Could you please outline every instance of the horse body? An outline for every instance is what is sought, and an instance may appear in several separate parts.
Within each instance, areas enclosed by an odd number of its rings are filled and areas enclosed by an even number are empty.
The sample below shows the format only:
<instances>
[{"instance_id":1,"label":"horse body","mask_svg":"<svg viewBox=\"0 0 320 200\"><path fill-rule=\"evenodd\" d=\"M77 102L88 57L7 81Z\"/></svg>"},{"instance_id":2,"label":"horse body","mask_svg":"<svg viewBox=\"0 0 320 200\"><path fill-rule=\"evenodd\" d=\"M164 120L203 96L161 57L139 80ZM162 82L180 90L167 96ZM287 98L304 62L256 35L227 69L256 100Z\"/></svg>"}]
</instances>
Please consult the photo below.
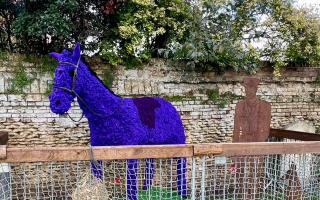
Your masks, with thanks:
<instances>
[{"instance_id":1,"label":"horse body","mask_svg":"<svg viewBox=\"0 0 320 200\"><path fill-rule=\"evenodd\" d=\"M137 107L134 103L135 99L125 98L120 101L119 107L115 107L118 111L109 116L104 119L93 119L88 121L91 132L90 142L93 146L116 145L144 145L167 144L184 144L185 140L184 131L179 117L172 105L160 98L154 98L155 102L159 102L160 107L153 110L144 109L147 106L143 105ZM139 109L143 109L146 114L149 120L142 121L143 117L139 113Z\"/></svg>"},{"instance_id":2,"label":"horse body","mask_svg":"<svg viewBox=\"0 0 320 200\"><path fill-rule=\"evenodd\" d=\"M90 142L92 146L115 145L126 145L171 144L185 144L185 136L183 126L179 115L172 104L159 97L124 98L117 96L102 84L100 80L82 63L79 64L83 72L78 74L78 80L84 79L87 81L80 83L76 82L76 88L79 92L80 97L86 102L90 102L90 108L100 115L93 114L79 98L78 102L88 121L90 129Z\"/></svg>"},{"instance_id":3,"label":"horse body","mask_svg":"<svg viewBox=\"0 0 320 200\"><path fill-rule=\"evenodd\" d=\"M84 114L88 120L90 131L90 145L95 146L126 145L143 145L166 144L185 144L185 138L184 129L179 115L175 109L170 103L159 97L123 98L116 95L107 88L100 80L80 59L80 46L77 45L72 55L66 51L61 54L53 53L52 56L59 60L60 64L56 67L53 91L49 97L51 110L56 113L63 114L70 108L72 99L77 96L78 103ZM138 160L132 159L127 161L127 198L133 200L137 200L137 182L136 177ZM178 158L177 171L178 193L183 196L186 196L186 177L185 179L186 163L185 158ZM153 159L147 159L146 178L143 189L147 189L150 185L153 177ZM93 172L98 178L103 174L94 165ZM71 71L76 71L76 76L72 75Z\"/></svg>"}]
</instances>

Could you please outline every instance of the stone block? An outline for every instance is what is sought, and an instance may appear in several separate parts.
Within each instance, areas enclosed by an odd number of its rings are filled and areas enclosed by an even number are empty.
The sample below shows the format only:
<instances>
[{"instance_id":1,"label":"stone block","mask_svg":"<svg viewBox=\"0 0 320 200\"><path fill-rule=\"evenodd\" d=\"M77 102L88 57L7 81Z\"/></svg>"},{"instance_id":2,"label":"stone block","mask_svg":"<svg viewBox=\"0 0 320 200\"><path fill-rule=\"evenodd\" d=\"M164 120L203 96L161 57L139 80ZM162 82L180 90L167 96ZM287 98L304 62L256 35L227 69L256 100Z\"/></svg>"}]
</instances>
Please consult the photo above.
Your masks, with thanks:
<instances>
[{"instance_id":1,"label":"stone block","mask_svg":"<svg viewBox=\"0 0 320 200\"><path fill-rule=\"evenodd\" d=\"M39 79L38 81L37 79L33 81L31 85L31 93L40 93L40 88Z\"/></svg>"},{"instance_id":2,"label":"stone block","mask_svg":"<svg viewBox=\"0 0 320 200\"><path fill-rule=\"evenodd\" d=\"M26 101L29 102L40 102L42 99L42 95L40 94L28 94L26 97Z\"/></svg>"},{"instance_id":3,"label":"stone block","mask_svg":"<svg viewBox=\"0 0 320 200\"><path fill-rule=\"evenodd\" d=\"M0 94L0 102L8 101L7 95L5 94Z\"/></svg>"}]
</instances>

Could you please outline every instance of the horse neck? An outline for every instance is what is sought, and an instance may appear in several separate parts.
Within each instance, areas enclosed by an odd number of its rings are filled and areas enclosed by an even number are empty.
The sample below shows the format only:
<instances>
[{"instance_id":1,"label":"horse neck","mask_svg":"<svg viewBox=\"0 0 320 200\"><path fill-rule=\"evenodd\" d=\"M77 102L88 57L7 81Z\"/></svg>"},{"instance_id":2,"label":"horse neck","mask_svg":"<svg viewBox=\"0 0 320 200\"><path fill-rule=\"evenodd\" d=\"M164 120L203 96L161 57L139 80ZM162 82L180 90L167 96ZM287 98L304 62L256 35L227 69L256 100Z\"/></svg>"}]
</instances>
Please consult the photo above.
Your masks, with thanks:
<instances>
[{"instance_id":1,"label":"horse neck","mask_svg":"<svg viewBox=\"0 0 320 200\"><path fill-rule=\"evenodd\" d=\"M79 93L80 98L78 98L78 102L81 108L88 119L97 117L100 118L104 116L108 116L114 113L117 109L121 100L121 97L117 96L110 90L96 77L95 77L83 63L81 63L78 70L78 74L76 84L76 89L78 84L79 88L78 87Z\"/></svg>"}]
</instances>

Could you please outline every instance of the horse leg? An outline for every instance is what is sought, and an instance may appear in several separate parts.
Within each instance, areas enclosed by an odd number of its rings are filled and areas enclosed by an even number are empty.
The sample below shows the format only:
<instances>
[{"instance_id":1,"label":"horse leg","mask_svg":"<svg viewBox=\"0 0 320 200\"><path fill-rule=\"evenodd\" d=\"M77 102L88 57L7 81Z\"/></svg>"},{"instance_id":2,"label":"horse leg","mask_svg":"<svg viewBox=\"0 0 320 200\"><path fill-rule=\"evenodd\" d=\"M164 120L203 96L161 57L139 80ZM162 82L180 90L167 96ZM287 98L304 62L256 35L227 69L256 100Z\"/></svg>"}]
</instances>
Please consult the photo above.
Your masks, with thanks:
<instances>
[{"instance_id":1,"label":"horse leg","mask_svg":"<svg viewBox=\"0 0 320 200\"><path fill-rule=\"evenodd\" d=\"M130 159L128 160L127 161L127 195L127 199L130 200L137 200L137 178L136 173L137 175L138 160L136 159Z\"/></svg>"},{"instance_id":2,"label":"horse leg","mask_svg":"<svg viewBox=\"0 0 320 200\"><path fill-rule=\"evenodd\" d=\"M185 197L187 196L186 173L186 158L177 158L177 180L178 194L183 197Z\"/></svg>"},{"instance_id":3,"label":"horse leg","mask_svg":"<svg viewBox=\"0 0 320 200\"><path fill-rule=\"evenodd\" d=\"M99 179L102 179L102 161L100 160L92 160L94 161L90 161L91 169L92 172L95 177Z\"/></svg>"},{"instance_id":4,"label":"horse leg","mask_svg":"<svg viewBox=\"0 0 320 200\"><path fill-rule=\"evenodd\" d=\"M143 188L143 190L146 190L151 186L153 177L154 175L154 159L146 159L145 177Z\"/></svg>"}]
</instances>

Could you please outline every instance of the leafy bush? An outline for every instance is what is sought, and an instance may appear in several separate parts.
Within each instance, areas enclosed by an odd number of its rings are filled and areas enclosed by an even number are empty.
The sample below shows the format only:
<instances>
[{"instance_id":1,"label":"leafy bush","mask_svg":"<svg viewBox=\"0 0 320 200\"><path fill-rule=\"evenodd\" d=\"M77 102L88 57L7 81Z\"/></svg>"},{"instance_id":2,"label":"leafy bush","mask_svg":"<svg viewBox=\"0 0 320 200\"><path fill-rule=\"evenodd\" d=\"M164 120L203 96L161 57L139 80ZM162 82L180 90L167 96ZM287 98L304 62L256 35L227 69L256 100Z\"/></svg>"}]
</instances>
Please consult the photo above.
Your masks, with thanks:
<instances>
[{"instance_id":1,"label":"leafy bush","mask_svg":"<svg viewBox=\"0 0 320 200\"><path fill-rule=\"evenodd\" d=\"M261 65L262 61L270 62L275 68L275 74L278 75L280 67L288 64L295 63L303 65L316 65L320 64L319 54L320 56L320 26L319 19L312 15L302 9L298 9L293 7L292 1L274 0L270 1L262 0L257 0L253 1L249 0L239 1L215 0L215 1L207 0L193 6L193 18L188 36L185 41L179 42L173 41L167 48L158 52L166 58L181 61L186 61L188 65L204 69L217 68L221 69L232 68L236 70L243 69L249 72L254 72Z\"/></svg>"},{"instance_id":2,"label":"leafy bush","mask_svg":"<svg viewBox=\"0 0 320 200\"><path fill-rule=\"evenodd\" d=\"M18 16L13 25L15 34L19 42L20 49L27 53L47 53L50 49L48 40L51 38L54 45L60 47L65 43L70 40L74 25L70 18L66 18L63 12L64 11L72 13L76 11L76 1L60 1L58 0L51 3L44 1L33 1L26 3L25 8Z\"/></svg>"},{"instance_id":3,"label":"leafy bush","mask_svg":"<svg viewBox=\"0 0 320 200\"><path fill-rule=\"evenodd\" d=\"M97 32L101 32L101 26L99 25L101 20L101 15L93 13L90 9L95 9L100 5L99 1L71 0L57 0L51 1L36 0L32 1L26 1L22 7L24 8L17 17L13 24L13 29L19 45L19 50L26 53L30 53L45 54L50 51L57 51L67 46L66 44L74 43L76 41L85 41L88 36L96 36Z\"/></svg>"},{"instance_id":4,"label":"leafy bush","mask_svg":"<svg viewBox=\"0 0 320 200\"><path fill-rule=\"evenodd\" d=\"M184 0L173 0L169 1L165 0L160 1L146 0L132 0L124 2L117 7L117 11L113 14L107 16L110 22L109 24L110 30L105 32L101 44L101 50L100 55L112 65L125 64L130 67L138 65L152 57L156 57L157 53L156 49L165 47L169 43L173 41L178 41L182 39L188 27L187 21L191 18L188 5Z\"/></svg>"},{"instance_id":5,"label":"leafy bush","mask_svg":"<svg viewBox=\"0 0 320 200\"><path fill-rule=\"evenodd\" d=\"M7 50L8 50L12 51L14 47L12 40L13 34L12 28L12 24L15 19L21 8L19 5L16 5L17 1L0 0L0 51Z\"/></svg>"},{"instance_id":6,"label":"leafy bush","mask_svg":"<svg viewBox=\"0 0 320 200\"><path fill-rule=\"evenodd\" d=\"M310 66L320 65L320 29L319 16L309 9L294 8L292 0L243 0L239 1L225 0L201 0L197 1L185 0L58 0L6 1L0 0L0 51L32 53L37 55L45 54L49 51L59 51L66 46L78 41L82 43L86 50L98 52L101 57L112 65L126 65L130 67L135 67L152 58L159 57L186 62L188 66L202 70L215 69L222 71L229 68L254 72L265 62L270 63L275 69L275 75L279 75L280 68L287 65Z\"/></svg>"},{"instance_id":7,"label":"leafy bush","mask_svg":"<svg viewBox=\"0 0 320 200\"><path fill-rule=\"evenodd\" d=\"M298 9L279 4L279 9L274 9L269 18L265 23L268 26L269 30L275 30L272 36L271 34L266 35L271 38L267 47L264 52L266 56L269 54L269 60L275 63L277 68L286 64L304 66L312 66L320 64L320 22L318 17L316 17L310 9Z\"/></svg>"}]
</instances>

